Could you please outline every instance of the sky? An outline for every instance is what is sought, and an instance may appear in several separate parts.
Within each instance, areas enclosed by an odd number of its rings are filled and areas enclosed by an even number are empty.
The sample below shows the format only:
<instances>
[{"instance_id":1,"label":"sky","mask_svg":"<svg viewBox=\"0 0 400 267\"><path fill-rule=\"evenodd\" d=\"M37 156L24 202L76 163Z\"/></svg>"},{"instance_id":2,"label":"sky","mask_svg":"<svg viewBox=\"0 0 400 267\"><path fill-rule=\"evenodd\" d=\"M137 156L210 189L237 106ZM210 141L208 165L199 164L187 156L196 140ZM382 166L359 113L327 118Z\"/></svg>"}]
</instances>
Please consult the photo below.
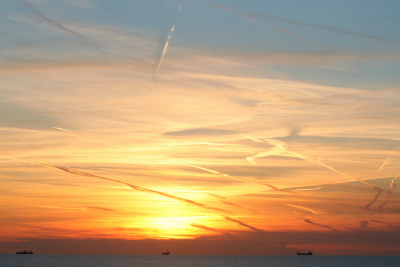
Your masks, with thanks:
<instances>
[{"instance_id":1,"label":"sky","mask_svg":"<svg viewBox=\"0 0 400 267\"><path fill-rule=\"evenodd\" d=\"M344 1L290 0L247 1L231 0L115 0L15 0L0 2L0 254L6 254L25 249L40 254L156 254L169 250L173 254L264 254L293 255L298 251L324 255L400 255L400 194L397 185L400 179L400 2L393 0Z\"/></svg>"}]
</instances>

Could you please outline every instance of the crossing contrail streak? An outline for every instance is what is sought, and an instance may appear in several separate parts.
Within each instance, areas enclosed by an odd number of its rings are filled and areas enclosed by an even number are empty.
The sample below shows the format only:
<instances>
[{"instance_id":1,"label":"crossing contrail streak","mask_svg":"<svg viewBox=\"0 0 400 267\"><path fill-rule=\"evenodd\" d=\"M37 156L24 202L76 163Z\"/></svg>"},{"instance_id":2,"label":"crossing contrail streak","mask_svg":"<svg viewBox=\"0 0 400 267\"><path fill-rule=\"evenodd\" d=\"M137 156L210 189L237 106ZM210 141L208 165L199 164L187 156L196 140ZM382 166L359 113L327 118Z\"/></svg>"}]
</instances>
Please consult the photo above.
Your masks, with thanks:
<instances>
[{"instance_id":1,"label":"crossing contrail streak","mask_svg":"<svg viewBox=\"0 0 400 267\"><path fill-rule=\"evenodd\" d=\"M377 192L375 196L371 202L366 205L365 204L365 208L369 209L369 208L378 198L382 193L383 191L382 189L371 183L357 178L355 178L349 175L339 171L330 166L328 166L324 164L318 158L318 163L322 166L323 166L335 172L345 176L353 180L355 180L361 182L370 186L374 189L373 190Z\"/></svg>"},{"instance_id":2,"label":"crossing contrail streak","mask_svg":"<svg viewBox=\"0 0 400 267\"><path fill-rule=\"evenodd\" d=\"M252 183L260 185L266 186L272 189L272 190L284 193L291 194L301 197L308 198L316 198L314 197L306 196L289 190L281 189L273 185L267 183L255 181L247 180L233 177L227 174L221 173L217 171L204 168L192 165L186 165L185 163L185 166L191 167L203 170L217 175L221 175L230 179L231 179L247 183ZM315 199L319 199L321 198L317 198Z\"/></svg>"},{"instance_id":3,"label":"crossing contrail streak","mask_svg":"<svg viewBox=\"0 0 400 267\"><path fill-rule=\"evenodd\" d=\"M155 194L163 196L169 198L179 200L179 201L194 205L200 207L211 210L213 210L225 213L229 213L228 211L218 208L213 207L187 199L176 196L160 191L154 190L139 186L131 184L117 180L100 176L95 175L81 171L72 168L50 165L52 164L37 163L42 166L47 167L58 169L69 173L81 176L84 176L92 178L100 179L108 181L125 185L135 190L147 193Z\"/></svg>"},{"instance_id":4,"label":"crossing contrail streak","mask_svg":"<svg viewBox=\"0 0 400 267\"><path fill-rule=\"evenodd\" d=\"M389 155L380 168L379 170L380 172L389 160L400 148L400 145L396 150Z\"/></svg>"}]
</instances>

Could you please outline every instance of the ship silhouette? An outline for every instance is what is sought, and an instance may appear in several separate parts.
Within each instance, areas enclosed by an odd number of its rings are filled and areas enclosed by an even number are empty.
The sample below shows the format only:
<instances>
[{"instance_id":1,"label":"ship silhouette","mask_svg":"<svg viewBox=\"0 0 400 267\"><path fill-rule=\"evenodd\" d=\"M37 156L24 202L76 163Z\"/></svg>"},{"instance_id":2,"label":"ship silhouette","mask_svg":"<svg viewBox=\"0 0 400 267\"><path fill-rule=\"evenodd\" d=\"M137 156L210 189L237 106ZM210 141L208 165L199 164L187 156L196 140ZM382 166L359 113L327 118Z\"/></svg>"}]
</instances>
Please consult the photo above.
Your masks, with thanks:
<instances>
[{"instance_id":1,"label":"ship silhouette","mask_svg":"<svg viewBox=\"0 0 400 267\"><path fill-rule=\"evenodd\" d=\"M31 251L27 252L29 251L25 250L21 252L16 252L16 254L33 254L33 252Z\"/></svg>"},{"instance_id":2,"label":"ship silhouette","mask_svg":"<svg viewBox=\"0 0 400 267\"><path fill-rule=\"evenodd\" d=\"M297 255L313 255L311 251L307 252L309 253L305 253L297 252Z\"/></svg>"}]
</instances>

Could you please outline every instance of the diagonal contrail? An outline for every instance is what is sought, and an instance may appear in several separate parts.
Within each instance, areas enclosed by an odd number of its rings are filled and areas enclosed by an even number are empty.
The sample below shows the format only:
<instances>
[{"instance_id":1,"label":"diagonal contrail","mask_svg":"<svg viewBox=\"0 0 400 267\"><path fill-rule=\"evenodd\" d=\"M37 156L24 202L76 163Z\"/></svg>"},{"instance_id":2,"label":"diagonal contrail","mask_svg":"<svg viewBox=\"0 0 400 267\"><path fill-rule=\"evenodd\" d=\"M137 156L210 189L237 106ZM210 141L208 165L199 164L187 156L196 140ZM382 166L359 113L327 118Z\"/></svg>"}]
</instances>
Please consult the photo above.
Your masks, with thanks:
<instances>
[{"instance_id":1,"label":"diagonal contrail","mask_svg":"<svg viewBox=\"0 0 400 267\"><path fill-rule=\"evenodd\" d=\"M175 25L173 25L171 29L165 44L161 55L160 59L153 76L153 83L156 88L157 88L155 81L159 68L160 68L167 50L169 43L169 39L170 41L173 31L174 33ZM178 11L180 11L182 7L183 3L181 3L178 8Z\"/></svg>"},{"instance_id":2,"label":"diagonal contrail","mask_svg":"<svg viewBox=\"0 0 400 267\"><path fill-rule=\"evenodd\" d=\"M246 13L238 11L234 9L224 6L208 1L207 2L207 3L218 8L227 12L231 13L231 12L244 19L248 21L258 25L267 27L273 30L281 32L295 37L306 41L317 45L321 45L321 44L305 37L281 28L274 25L258 19Z\"/></svg>"},{"instance_id":3,"label":"diagonal contrail","mask_svg":"<svg viewBox=\"0 0 400 267\"><path fill-rule=\"evenodd\" d=\"M329 226L316 223L311 221L312 220L306 219L303 221L314 225L315 225L325 228L332 230L336 232L337 232L337 229L333 228Z\"/></svg>"},{"instance_id":4,"label":"diagonal contrail","mask_svg":"<svg viewBox=\"0 0 400 267\"><path fill-rule=\"evenodd\" d=\"M355 178L345 173L339 171L330 166L328 166L324 164L318 158L318 163L322 166L327 168L335 172L345 176L353 180L359 181L372 187L375 192L376 190L376 195L371 202L366 205L365 204L365 208L369 209L369 208L378 198L382 193L384 190L369 182L365 181L361 179Z\"/></svg>"},{"instance_id":5,"label":"diagonal contrail","mask_svg":"<svg viewBox=\"0 0 400 267\"><path fill-rule=\"evenodd\" d=\"M191 226L206 230L216 232L221 233L228 236L233 236L228 232L224 232L217 229L211 228L204 225L192 223L191 225L190 223Z\"/></svg>"},{"instance_id":6,"label":"diagonal contrail","mask_svg":"<svg viewBox=\"0 0 400 267\"><path fill-rule=\"evenodd\" d=\"M346 30L335 28L333 27L316 25L304 23L301 22L284 19L272 16L258 13L245 13L247 14L274 20L279 21L286 23L297 25L314 28L320 29L333 32L345 34L364 38L371 39L386 41L397 41L395 40L377 36L358 33Z\"/></svg>"},{"instance_id":7,"label":"diagonal contrail","mask_svg":"<svg viewBox=\"0 0 400 267\"><path fill-rule=\"evenodd\" d=\"M347 111L352 111L358 108L371 100L376 97L385 92L386 91L381 91L383 92L380 92L372 96L364 101L358 105L354 107Z\"/></svg>"},{"instance_id":8,"label":"diagonal contrail","mask_svg":"<svg viewBox=\"0 0 400 267\"><path fill-rule=\"evenodd\" d=\"M356 178L353 177L349 175L339 171L330 166L328 166L322 163L318 157L318 160L316 161L296 152L288 151L286 148L286 143L280 142L279 140L269 139L261 139L265 141L269 140L273 140L277 142L275 142L275 147L270 150L270 152L264 152L263 156L273 155L270 153L274 153L276 152L279 154L284 153L284 152L295 157L300 158L312 164L320 165L333 171L349 178L366 184L372 187L374 191L378 192L377 193L373 200L364 207L368 209L369 209L370 205L372 205L378 198L382 193L384 190L369 182ZM261 183L269 187L274 190L288 192L299 195L298 193L290 191L286 191L269 184ZM250 139L252 138L245 136ZM256 140L251 139L254 141Z\"/></svg>"},{"instance_id":9,"label":"diagonal contrail","mask_svg":"<svg viewBox=\"0 0 400 267\"><path fill-rule=\"evenodd\" d=\"M49 23L61 29L74 35L80 39L86 39L84 36L77 32L72 30L49 18L45 16L35 9L35 8L32 3L29 2L25 0L19 0L25 7L38 16Z\"/></svg>"},{"instance_id":10,"label":"diagonal contrail","mask_svg":"<svg viewBox=\"0 0 400 267\"><path fill-rule=\"evenodd\" d=\"M211 210L213 210L225 213L229 213L228 211L218 208L213 207L187 199L176 196L160 191L154 190L139 186L131 184L117 180L100 176L94 175L89 173L66 167L56 166L49 164L39 163L39 165L43 166L57 169L73 174L81 176L84 176L92 178L100 179L108 181L125 185L135 190L141 191L142 192L160 195L169 198L179 200L179 201L194 205L200 207Z\"/></svg>"},{"instance_id":11,"label":"diagonal contrail","mask_svg":"<svg viewBox=\"0 0 400 267\"><path fill-rule=\"evenodd\" d=\"M157 87L155 81L157 73L161 65L165 55L168 47L169 41L175 28L175 24L171 29L170 33L164 46L160 60L156 69L153 76L153 82L156 87Z\"/></svg>"},{"instance_id":12,"label":"diagonal contrail","mask_svg":"<svg viewBox=\"0 0 400 267\"><path fill-rule=\"evenodd\" d=\"M398 147L397 148L397 149L389 155L380 168L379 170L380 172L389 160L400 148L400 146Z\"/></svg>"},{"instance_id":13,"label":"diagonal contrail","mask_svg":"<svg viewBox=\"0 0 400 267\"><path fill-rule=\"evenodd\" d=\"M70 29L59 23L45 16L37 10L31 2L24 0L19 0L20 3L24 5L27 9L38 16L42 19L60 29L69 33L73 35L79 39L83 41L87 41L89 42L86 37L79 33ZM102 54L106 53L95 44L91 42Z\"/></svg>"},{"instance_id":14,"label":"diagonal contrail","mask_svg":"<svg viewBox=\"0 0 400 267\"><path fill-rule=\"evenodd\" d=\"M219 201L224 204L229 205L235 207L237 207L244 210L250 211L257 214L259 214L261 213L255 210L244 207L238 204L223 200L220 199Z\"/></svg>"},{"instance_id":15,"label":"diagonal contrail","mask_svg":"<svg viewBox=\"0 0 400 267\"><path fill-rule=\"evenodd\" d=\"M400 228L399 227L395 227L388 223L381 221L375 220L371 220L371 221L383 224L386 224L389 228L397 230L400 230Z\"/></svg>"},{"instance_id":16,"label":"diagonal contrail","mask_svg":"<svg viewBox=\"0 0 400 267\"><path fill-rule=\"evenodd\" d=\"M304 210L308 211L314 214L318 215L320 214L316 211L312 209L306 207L294 205L288 204L285 205L288 206Z\"/></svg>"},{"instance_id":17,"label":"diagonal contrail","mask_svg":"<svg viewBox=\"0 0 400 267\"><path fill-rule=\"evenodd\" d=\"M238 223L238 224L251 229L258 232L263 232L263 230L261 229L256 228L245 223L238 220L234 219L230 217L223 217L227 220Z\"/></svg>"}]
</instances>

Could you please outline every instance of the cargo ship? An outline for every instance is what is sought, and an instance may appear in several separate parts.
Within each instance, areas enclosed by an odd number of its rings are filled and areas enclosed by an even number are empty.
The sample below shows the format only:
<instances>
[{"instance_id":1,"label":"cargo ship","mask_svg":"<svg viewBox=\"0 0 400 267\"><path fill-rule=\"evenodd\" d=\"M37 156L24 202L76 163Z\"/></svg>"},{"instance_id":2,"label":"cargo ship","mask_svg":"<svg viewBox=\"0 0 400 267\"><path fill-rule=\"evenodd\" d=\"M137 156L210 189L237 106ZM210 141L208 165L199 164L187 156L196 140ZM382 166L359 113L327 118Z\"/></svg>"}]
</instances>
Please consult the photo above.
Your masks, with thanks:
<instances>
[{"instance_id":1,"label":"cargo ship","mask_svg":"<svg viewBox=\"0 0 400 267\"><path fill-rule=\"evenodd\" d=\"M309 253L305 253L297 252L297 255L313 255L311 251L307 252Z\"/></svg>"},{"instance_id":2,"label":"cargo ship","mask_svg":"<svg viewBox=\"0 0 400 267\"><path fill-rule=\"evenodd\" d=\"M33 252L31 251L27 252L29 251L25 250L21 252L16 252L16 254L33 254Z\"/></svg>"}]
</instances>

